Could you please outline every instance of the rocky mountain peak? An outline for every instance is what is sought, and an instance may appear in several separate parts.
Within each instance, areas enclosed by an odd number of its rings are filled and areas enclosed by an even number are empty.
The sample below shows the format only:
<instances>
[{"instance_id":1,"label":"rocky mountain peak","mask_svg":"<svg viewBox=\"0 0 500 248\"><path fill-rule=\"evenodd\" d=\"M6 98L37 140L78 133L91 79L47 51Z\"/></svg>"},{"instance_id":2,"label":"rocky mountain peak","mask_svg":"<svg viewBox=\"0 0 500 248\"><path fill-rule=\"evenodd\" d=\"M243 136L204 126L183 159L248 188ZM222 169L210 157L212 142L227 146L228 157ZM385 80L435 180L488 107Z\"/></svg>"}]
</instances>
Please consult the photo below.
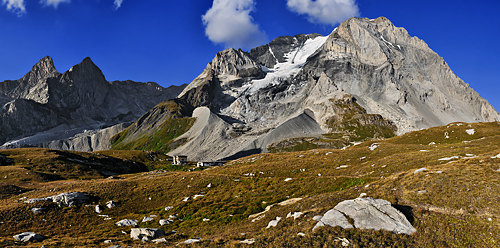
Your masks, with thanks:
<instances>
[{"instance_id":1,"label":"rocky mountain peak","mask_svg":"<svg viewBox=\"0 0 500 248\"><path fill-rule=\"evenodd\" d=\"M55 67L53 61L53 59L49 56L47 56L43 58L33 66L31 71L26 74L23 78L23 80L28 80L36 78L37 79L44 79L58 75L59 73Z\"/></svg>"},{"instance_id":2,"label":"rocky mountain peak","mask_svg":"<svg viewBox=\"0 0 500 248\"><path fill-rule=\"evenodd\" d=\"M106 81L104 75L100 69L100 68L96 66L92 60L88 57L86 57L82 62L72 67L67 73L71 74L74 77L88 81L97 80L102 81Z\"/></svg>"}]
</instances>

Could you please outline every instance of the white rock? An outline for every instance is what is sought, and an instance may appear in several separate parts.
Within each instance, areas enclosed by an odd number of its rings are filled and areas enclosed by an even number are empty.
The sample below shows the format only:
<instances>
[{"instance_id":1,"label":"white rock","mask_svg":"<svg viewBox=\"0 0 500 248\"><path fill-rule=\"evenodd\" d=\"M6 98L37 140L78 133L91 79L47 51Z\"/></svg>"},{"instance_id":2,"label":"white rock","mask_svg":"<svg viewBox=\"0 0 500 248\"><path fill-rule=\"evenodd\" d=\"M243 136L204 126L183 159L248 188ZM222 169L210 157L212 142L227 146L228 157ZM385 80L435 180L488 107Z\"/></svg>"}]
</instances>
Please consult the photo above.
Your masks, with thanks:
<instances>
[{"instance_id":1,"label":"white rock","mask_svg":"<svg viewBox=\"0 0 500 248\"><path fill-rule=\"evenodd\" d=\"M292 178L287 178L283 181L287 182L292 180Z\"/></svg>"},{"instance_id":2,"label":"white rock","mask_svg":"<svg viewBox=\"0 0 500 248\"><path fill-rule=\"evenodd\" d=\"M368 149L372 151L373 151L379 147L379 144L377 143L373 143Z\"/></svg>"},{"instance_id":3,"label":"white rock","mask_svg":"<svg viewBox=\"0 0 500 248\"><path fill-rule=\"evenodd\" d=\"M102 207L101 209L100 205L96 205L95 208L95 212L97 213L101 213L102 211Z\"/></svg>"},{"instance_id":4,"label":"white rock","mask_svg":"<svg viewBox=\"0 0 500 248\"><path fill-rule=\"evenodd\" d=\"M291 212L287 214L286 218L290 218L293 217L294 219L294 220L302 216L304 214L301 212L295 212L293 213Z\"/></svg>"},{"instance_id":5,"label":"white rock","mask_svg":"<svg viewBox=\"0 0 500 248\"><path fill-rule=\"evenodd\" d=\"M422 168L415 170L413 174L415 174L428 170L425 168Z\"/></svg>"},{"instance_id":6,"label":"white rock","mask_svg":"<svg viewBox=\"0 0 500 248\"><path fill-rule=\"evenodd\" d=\"M24 242L37 241L42 241L46 238L41 235L33 232L23 232L25 233L18 234L12 237L15 239L15 240Z\"/></svg>"},{"instance_id":7,"label":"white rock","mask_svg":"<svg viewBox=\"0 0 500 248\"><path fill-rule=\"evenodd\" d=\"M409 235L417 231L406 218L403 214L393 207L390 202L382 199L375 199L368 197L366 198L358 198L341 202L334 207L334 209L329 210L318 223L315 228L326 225L333 226L339 226L343 228L352 228L353 225L350 224L345 216L347 216L354 221L354 226L356 228L363 229L384 230L391 231L397 234L401 233Z\"/></svg>"},{"instance_id":8,"label":"white rock","mask_svg":"<svg viewBox=\"0 0 500 248\"><path fill-rule=\"evenodd\" d=\"M33 213L33 214L37 214L42 212L46 210L45 208L33 208L31 209Z\"/></svg>"},{"instance_id":9,"label":"white rock","mask_svg":"<svg viewBox=\"0 0 500 248\"><path fill-rule=\"evenodd\" d=\"M453 156L451 157L441 158L437 160L439 161L449 161L454 159L458 159L461 157L457 156Z\"/></svg>"},{"instance_id":10,"label":"white rock","mask_svg":"<svg viewBox=\"0 0 500 248\"><path fill-rule=\"evenodd\" d=\"M114 208L116 206L116 202L113 200L109 201L106 203L106 205L109 209L110 208Z\"/></svg>"},{"instance_id":11,"label":"white rock","mask_svg":"<svg viewBox=\"0 0 500 248\"><path fill-rule=\"evenodd\" d=\"M171 224L173 223L173 221L168 219L163 219L159 221L159 223L161 226Z\"/></svg>"},{"instance_id":12,"label":"white rock","mask_svg":"<svg viewBox=\"0 0 500 248\"><path fill-rule=\"evenodd\" d=\"M466 130L465 130L467 134L472 135L476 132L475 131L474 129L468 129Z\"/></svg>"},{"instance_id":13,"label":"white rock","mask_svg":"<svg viewBox=\"0 0 500 248\"><path fill-rule=\"evenodd\" d=\"M149 240L155 239L165 235L165 233L163 229L145 228L132 228L131 230L130 237L134 239L135 240L141 240L145 238L146 238Z\"/></svg>"},{"instance_id":14,"label":"white rock","mask_svg":"<svg viewBox=\"0 0 500 248\"><path fill-rule=\"evenodd\" d=\"M138 220L126 219L124 219L119 221L114 225L121 226L137 226Z\"/></svg>"},{"instance_id":15,"label":"white rock","mask_svg":"<svg viewBox=\"0 0 500 248\"><path fill-rule=\"evenodd\" d=\"M266 228L275 227L276 227L278 223L281 219L281 217L276 217L276 218L275 220L271 220L268 224Z\"/></svg>"},{"instance_id":16,"label":"white rock","mask_svg":"<svg viewBox=\"0 0 500 248\"><path fill-rule=\"evenodd\" d=\"M366 196L368 194L366 193L361 193L359 197L357 198L361 198Z\"/></svg>"},{"instance_id":17,"label":"white rock","mask_svg":"<svg viewBox=\"0 0 500 248\"><path fill-rule=\"evenodd\" d=\"M245 239L247 240L240 241L240 243L245 244L253 244L255 241L255 239Z\"/></svg>"},{"instance_id":18,"label":"white rock","mask_svg":"<svg viewBox=\"0 0 500 248\"><path fill-rule=\"evenodd\" d=\"M496 159L500 158L500 154L496 154L498 155L491 157L492 159Z\"/></svg>"},{"instance_id":19,"label":"white rock","mask_svg":"<svg viewBox=\"0 0 500 248\"><path fill-rule=\"evenodd\" d=\"M301 232L300 232L296 234L298 235L297 236L303 237L307 235L306 234Z\"/></svg>"},{"instance_id":20,"label":"white rock","mask_svg":"<svg viewBox=\"0 0 500 248\"><path fill-rule=\"evenodd\" d=\"M334 240L337 241L341 242L341 245L344 247L349 247L350 243L350 241L346 238L341 238L339 237Z\"/></svg>"},{"instance_id":21,"label":"white rock","mask_svg":"<svg viewBox=\"0 0 500 248\"><path fill-rule=\"evenodd\" d=\"M201 239L199 238L195 238L193 239L189 239L182 242L180 243L187 244L191 244L196 243L201 241Z\"/></svg>"},{"instance_id":22,"label":"white rock","mask_svg":"<svg viewBox=\"0 0 500 248\"><path fill-rule=\"evenodd\" d=\"M323 216L324 215L317 215L312 218L314 221L320 221Z\"/></svg>"},{"instance_id":23,"label":"white rock","mask_svg":"<svg viewBox=\"0 0 500 248\"><path fill-rule=\"evenodd\" d=\"M212 184L210 183L206 186L209 188L213 187L212 186Z\"/></svg>"},{"instance_id":24,"label":"white rock","mask_svg":"<svg viewBox=\"0 0 500 248\"><path fill-rule=\"evenodd\" d=\"M195 196L194 194L193 199L199 198L197 197L204 197L204 195L198 194L196 195Z\"/></svg>"},{"instance_id":25,"label":"white rock","mask_svg":"<svg viewBox=\"0 0 500 248\"><path fill-rule=\"evenodd\" d=\"M181 201L186 202L188 201L192 198L190 197L186 197Z\"/></svg>"},{"instance_id":26,"label":"white rock","mask_svg":"<svg viewBox=\"0 0 500 248\"><path fill-rule=\"evenodd\" d=\"M164 243L169 242L165 239L167 238L162 238L158 239L155 239L150 242L152 242L157 244L162 243Z\"/></svg>"},{"instance_id":27,"label":"white rock","mask_svg":"<svg viewBox=\"0 0 500 248\"><path fill-rule=\"evenodd\" d=\"M168 206L167 207L166 206L164 210L166 211L168 211L174 208L172 206Z\"/></svg>"},{"instance_id":28,"label":"white rock","mask_svg":"<svg viewBox=\"0 0 500 248\"><path fill-rule=\"evenodd\" d=\"M154 220L154 218L148 217L144 217L142 220L142 222L148 222Z\"/></svg>"},{"instance_id":29,"label":"white rock","mask_svg":"<svg viewBox=\"0 0 500 248\"><path fill-rule=\"evenodd\" d=\"M113 240L106 240L105 239L104 244L108 244L113 243Z\"/></svg>"}]
</instances>

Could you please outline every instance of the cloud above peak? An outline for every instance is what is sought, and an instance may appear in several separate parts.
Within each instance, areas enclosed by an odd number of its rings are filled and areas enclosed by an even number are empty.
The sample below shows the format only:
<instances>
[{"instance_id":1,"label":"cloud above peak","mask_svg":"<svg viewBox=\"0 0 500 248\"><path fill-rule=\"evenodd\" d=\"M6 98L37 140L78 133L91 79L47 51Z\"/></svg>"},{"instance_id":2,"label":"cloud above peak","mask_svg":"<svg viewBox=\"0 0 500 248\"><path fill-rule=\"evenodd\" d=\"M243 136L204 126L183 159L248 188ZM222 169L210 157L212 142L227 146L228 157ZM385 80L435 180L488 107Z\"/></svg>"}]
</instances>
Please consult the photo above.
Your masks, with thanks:
<instances>
[{"instance_id":1,"label":"cloud above peak","mask_svg":"<svg viewBox=\"0 0 500 248\"><path fill-rule=\"evenodd\" d=\"M359 8L354 0L287 0L287 5L290 10L299 14L305 14L308 18L309 22L316 23L331 25L335 25L351 17L359 16Z\"/></svg>"},{"instance_id":2,"label":"cloud above peak","mask_svg":"<svg viewBox=\"0 0 500 248\"><path fill-rule=\"evenodd\" d=\"M253 18L250 14L253 10L255 4L254 0L214 0L211 8L202 16L202 20L205 27L205 33L212 42L224 44L226 47L241 48L250 48L261 44L267 41L266 34L260 30L258 24L255 23Z\"/></svg>"},{"instance_id":3,"label":"cloud above peak","mask_svg":"<svg viewBox=\"0 0 500 248\"><path fill-rule=\"evenodd\" d=\"M40 0L40 4L42 4L44 6L54 6L52 7L57 8L60 3L69 3L72 1L70 0Z\"/></svg>"},{"instance_id":4,"label":"cloud above peak","mask_svg":"<svg viewBox=\"0 0 500 248\"><path fill-rule=\"evenodd\" d=\"M121 7L121 6L123 2L123 0L114 0L114 4L115 10L116 10Z\"/></svg>"},{"instance_id":5,"label":"cloud above peak","mask_svg":"<svg viewBox=\"0 0 500 248\"><path fill-rule=\"evenodd\" d=\"M5 5L6 5L6 9L15 13L19 16L23 15L26 12L24 0L2 0L2 4Z\"/></svg>"}]
</instances>

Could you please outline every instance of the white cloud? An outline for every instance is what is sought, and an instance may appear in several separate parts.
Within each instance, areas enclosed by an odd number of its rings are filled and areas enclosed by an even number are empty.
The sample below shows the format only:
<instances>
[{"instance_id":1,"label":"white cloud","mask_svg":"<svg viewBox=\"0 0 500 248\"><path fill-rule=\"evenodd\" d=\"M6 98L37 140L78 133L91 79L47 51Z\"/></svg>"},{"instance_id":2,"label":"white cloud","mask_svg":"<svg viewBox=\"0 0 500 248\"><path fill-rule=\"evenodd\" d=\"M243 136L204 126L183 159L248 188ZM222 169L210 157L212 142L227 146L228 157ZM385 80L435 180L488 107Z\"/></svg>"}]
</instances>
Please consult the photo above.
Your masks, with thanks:
<instances>
[{"instance_id":1,"label":"white cloud","mask_svg":"<svg viewBox=\"0 0 500 248\"><path fill-rule=\"evenodd\" d=\"M359 16L359 10L355 0L287 0L287 5L290 10L299 14L303 14L307 15L310 22L324 24L335 25L351 17L355 16Z\"/></svg>"},{"instance_id":2,"label":"white cloud","mask_svg":"<svg viewBox=\"0 0 500 248\"><path fill-rule=\"evenodd\" d=\"M121 7L121 6L123 2L123 0L114 0L114 2L115 10L116 10Z\"/></svg>"},{"instance_id":3,"label":"white cloud","mask_svg":"<svg viewBox=\"0 0 500 248\"><path fill-rule=\"evenodd\" d=\"M40 4L42 4L44 6L54 6L52 7L57 8L60 3L70 3L71 0L40 0Z\"/></svg>"},{"instance_id":4,"label":"white cloud","mask_svg":"<svg viewBox=\"0 0 500 248\"><path fill-rule=\"evenodd\" d=\"M11 11L15 13L19 16L20 16L26 12L24 0L2 0L3 5L6 5L7 10Z\"/></svg>"},{"instance_id":5,"label":"white cloud","mask_svg":"<svg viewBox=\"0 0 500 248\"><path fill-rule=\"evenodd\" d=\"M261 44L267 41L267 38L264 32L260 30L258 26L254 21L250 13L255 5L254 0L214 0L212 7L201 17L205 26L205 33L212 42L219 43L223 43L226 47L241 48L241 47L250 48Z\"/></svg>"}]
</instances>

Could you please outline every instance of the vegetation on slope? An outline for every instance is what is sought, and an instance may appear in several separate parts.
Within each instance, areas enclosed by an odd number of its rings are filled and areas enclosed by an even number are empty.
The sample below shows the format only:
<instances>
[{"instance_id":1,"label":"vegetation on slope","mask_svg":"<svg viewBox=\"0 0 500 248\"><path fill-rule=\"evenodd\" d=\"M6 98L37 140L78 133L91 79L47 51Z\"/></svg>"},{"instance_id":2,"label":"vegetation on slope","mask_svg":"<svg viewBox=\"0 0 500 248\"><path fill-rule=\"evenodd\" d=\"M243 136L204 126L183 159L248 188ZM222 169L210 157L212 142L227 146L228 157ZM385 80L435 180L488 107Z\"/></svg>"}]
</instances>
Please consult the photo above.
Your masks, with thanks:
<instances>
[{"instance_id":1,"label":"vegetation on slope","mask_svg":"<svg viewBox=\"0 0 500 248\"><path fill-rule=\"evenodd\" d=\"M186 139L174 140L190 129L194 123L194 118L190 118L192 111L192 106L179 99L173 99L159 104L126 129L114 136L111 140L113 150L143 150L167 152L187 142Z\"/></svg>"},{"instance_id":2,"label":"vegetation on slope","mask_svg":"<svg viewBox=\"0 0 500 248\"><path fill-rule=\"evenodd\" d=\"M178 233L166 235L167 245L171 247L188 238L201 237L201 242L194 246L218 246L233 247L246 246L238 242L247 239L254 239L253 247L340 247L339 238L348 238L352 247L499 247L500 238L500 159L496 155L500 153L500 124L496 123L459 123L410 133L385 140L369 141L343 150L321 149L298 152L253 155L230 162L224 166L198 171L175 172L157 171L120 176L124 179L105 179L45 182L39 185L39 190L21 193L0 200L0 245L24 245L14 243L12 236L25 231L34 231L49 238L36 246L101 246L106 239L115 240L114 244L153 247L158 245L133 240L122 232L130 232L130 227L118 227L113 224L124 218L141 220L146 216L156 215L153 222L139 222L139 227L163 228L166 232L174 230ZM312 232L313 216L323 214L341 201L358 197L362 192L371 197L385 199L410 213L410 220L417 231L414 235L397 235L390 232L322 227ZM103 214L110 215L111 221L98 216L91 207L80 206L68 208L59 208L52 205L43 214L33 214L30 209L38 205L15 202L22 197L34 198L74 191L88 192L92 197L93 203L103 205L110 200L118 201L117 207L104 210ZM292 204L272 207L258 220L249 217L275 204L291 198L303 198ZM175 213L179 218L170 225L160 226L158 220L167 218ZM267 223L278 216L283 217L276 228L266 229ZM303 216L295 220L285 217L289 212L302 211ZM31 178L22 183L30 183ZM299 231L306 236L298 236ZM165 210L168 205L173 209Z\"/></svg>"},{"instance_id":3,"label":"vegetation on slope","mask_svg":"<svg viewBox=\"0 0 500 248\"><path fill-rule=\"evenodd\" d=\"M383 139L394 137L397 128L391 121L384 119L381 115L375 114L368 114L365 109L359 105L354 97L346 95L343 99L331 99L332 105L336 116L331 117L327 122L328 127L332 132L325 134L321 137L309 137L293 138L271 144L267 147L268 151L273 153L278 152L307 151L306 150L325 148L332 148L339 149L349 145L354 142Z\"/></svg>"}]
</instances>

